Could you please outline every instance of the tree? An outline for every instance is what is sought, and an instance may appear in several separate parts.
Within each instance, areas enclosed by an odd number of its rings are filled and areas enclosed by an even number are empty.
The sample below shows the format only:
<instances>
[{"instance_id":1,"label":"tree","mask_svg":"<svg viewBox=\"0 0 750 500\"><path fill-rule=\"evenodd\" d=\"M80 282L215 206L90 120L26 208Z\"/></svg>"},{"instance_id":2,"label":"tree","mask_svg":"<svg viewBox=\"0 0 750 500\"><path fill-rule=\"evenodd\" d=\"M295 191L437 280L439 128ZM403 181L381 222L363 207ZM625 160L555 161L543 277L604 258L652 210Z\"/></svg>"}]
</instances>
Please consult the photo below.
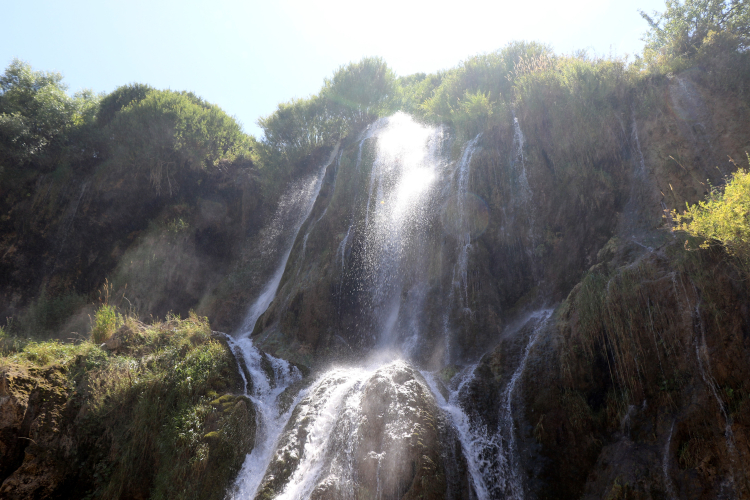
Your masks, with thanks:
<instances>
[{"instance_id":1,"label":"tree","mask_svg":"<svg viewBox=\"0 0 750 500\"><path fill-rule=\"evenodd\" d=\"M217 106L206 102L191 93L166 90L150 90L143 99L133 101L117 112L106 129L110 141L112 153L111 161L118 167L147 175L155 189L159 191L165 181L170 195L177 189L176 176L180 171L194 169L211 170L219 168L222 161L232 161L250 154L252 139L243 133L238 123Z\"/></svg>"},{"instance_id":2,"label":"tree","mask_svg":"<svg viewBox=\"0 0 750 500\"><path fill-rule=\"evenodd\" d=\"M278 153L282 154L288 161L294 162L310 152L314 148L332 144L344 133L345 127L344 119L332 113L330 102L318 96L313 96L306 99L294 99L287 103L281 103L275 112L267 117L259 119L258 123L264 132L264 143Z\"/></svg>"},{"instance_id":3,"label":"tree","mask_svg":"<svg viewBox=\"0 0 750 500\"><path fill-rule=\"evenodd\" d=\"M71 97L66 93L67 87L62 81L62 77L59 73L34 71L29 64L15 59L8 67L0 78L0 164L8 164L18 167L32 163L41 168L48 168L58 163L68 143L68 136L79 128L91 123L98 103L98 96L89 91L82 91Z\"/></svg>"},{"instance_id":4,"label":"tree","mask_svg":"<svg viewBox=\"0 0 750 500\"><path fill-rule=\"evenodd\" d=\"M336 71L332 78L326 80L320 93L304 99L294 99L287 103L280 104L274 113L257 121L264 132L263 143L268 150L280 155L287 163L294 163L318 147L331 146L340 138L380 116L393 112L398 104L398 86L395 76L381 58L366 58L359 62L343 66Z\"/></svg>"},{"instance_id":5,"label":"tree","mask_svg":"<svg viewBox=\"0 0 750 500\"><path fill-rule=\"evenodd\" d=\"M742 51L750 47L750 3L745 0L666 0L666 10L662 13L654 12L651 16L640 10L640 14L650 26L650 30L646 33L643 39L646 43L644 53L648 61L657 60L661 57L688 57L696 55L705 43L718 36L725 40L730 39L735 50Z\"/></svg>"},{"instance_id":6,"label":"tree","mask_svg":"<svg viewBox=\"0 0 750 500\"><path fill-rule=\"evenodd\" d=\"M351 63L338 69L331 79L326 79L325 83L320 95L331 103L331 111L347 120L351 125L356 126L369 122L376 117L385 115L395 111L394 106L397 102L397 88L395 75L382 58L363 58L359 63Z\"/></svg>"},{"instance_id":7,"label":"tree","mask_svg":"<svg viewBox=\"0 0 750 500\"><path fill-rule=\"evenodd\" d=\"M488 54L477 55L462 62L460 66L445 73L442 77L439 85L420 107L426 118L434 122L444 122L451 123L463 132L472 135L490 124L490 118L494 116L499 119L505 118L509 103L513 102L515 68L524 61L541 57L548 57L552 51L544 45L534 42L512 42L502 49Z\"/></svg>"},{"instance_id":8,"label":"tree","mask_svg":"<svg viewBox=\"0 0 750 500\"><path fill-rule=\"evenodd\" d=\"M149 92L155 89L147 84L133 83L121 86L101 99L97 120L101 126L105 126L111 122L117 112L132 103L141 101L146 97Z\"/></svg>"}]
</instances>

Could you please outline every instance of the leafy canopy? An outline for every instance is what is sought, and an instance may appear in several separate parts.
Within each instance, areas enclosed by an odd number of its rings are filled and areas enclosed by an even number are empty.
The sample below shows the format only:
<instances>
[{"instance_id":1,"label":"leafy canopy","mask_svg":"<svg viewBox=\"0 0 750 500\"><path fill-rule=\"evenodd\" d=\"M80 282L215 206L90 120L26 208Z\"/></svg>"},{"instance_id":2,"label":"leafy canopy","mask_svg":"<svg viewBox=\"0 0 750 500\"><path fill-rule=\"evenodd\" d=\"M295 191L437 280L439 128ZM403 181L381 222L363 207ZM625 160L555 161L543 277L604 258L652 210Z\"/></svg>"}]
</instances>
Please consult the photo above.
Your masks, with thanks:
<instances>
[{"instance_id":1,"label":"leafy canopy","mask_svg":"<svg viewBox=\"0 0 750 500\"><path fill-rule=\"evenodd\" d=\"M357 63L351 63L338 69L331 78L326 80L320 96L330 102L330 107L334 114L355 125L359 125L376 117L389 114L395 111L392 105L397 93L396 80L394 73L381 58L365 58Z\"/></svg>"},{"instance_id":2,"label":"leafy canopy","mask_svg":"<svg viewBox=\"0 0 750 500\"><path fill-rule=\"evenodd\" d=\"M640 10L641 15L651 27L644 37L646 44L644 51L645 58L650 61L656 61L660 58L690 57L699 53L703 45L717 37L730 40L734 50L742 51L750 47L750 3L745 0L666 0L666 10L660 13L655 11L651 16Z\"/></svg>"},{"instance_id":3,"label":"leafy canopy","mask_svg":"<svg viewBox=\"0 0 750 500\"><path fill-rule=\"evenodd\" d=\"M112 151L111 158L115 165L148 175L155 188L159 191L163 181L167 183L170 194L175 190L175 175L181 169L217 169L222 161L232 161L249 155L252 145L252 139L243 133L239 124L216 105L210 104L191 93L166 90L150 90L142 100L135 99L116 113L108 127Z\"/></svg>"},{"instance_id":4,"label":"leafy canopy","mask_svg":"<svg viewBox=\"0 0 750 500\"><path fill-rule=\"evenodd\" d=\"M415 83L404 93L422 97L423 101L416 106L419 113L429 121L450 123L466 135L474 135L489 126L495 121L507 119L509 104L514 100L514 78L516 67L524 61L551 55L551 50L544 45L533 42L513 42L501 50L469 58L457 67L441 75L439 83L428 97L425 87L434 82L427 78Z\"/></svg>"},{"instance_id":5,"label":"leafy canopy","mask_svg":"<svg viewBox=\"0 0 750 500\"><path fill-rule=\"evenodd\" d=\"M102 98L97 116L97 122L102 126L109 124L118 112L130 104L145 99L148 93L155 89L147 84L133 83L128 85L120 86L111 93Z\"/></svg>"},{"instance_id":6,"label":"leafy canopy","mask_svg":"<svg viewBox=\"0 0 750 500\"><path fill-rule=\"evenodd\" d=\"M67 87L62 81L62 76L58 73L52 72L34 71L29 64L15 58L0 78L0 164L25 165L31 163L43 168L54 166L68 145L71 137L93 123L98 105L99 97L89 90L78 92L72 98L66 93Z\"/></svg>"},{"instance_id":7,"label":"leafy canopy","mask_svg":"<svg viewBox=\"0 0 750 500\"><path fill-rule=\"evenodd\" d=\"M280 154L287 162L296 162L317 147L333 145L338 139L379 117L396 111L398 100L398 84L393 72L381 58L365 58L359 62L340 67L325 83L319 94L303 99L296 99L280 104L274 113L257 121L263 131L267 157Z\"/></svg>"},{"instance_id":8,"label":"leafy canopy","mask_svg":"<svg viewBox=\"0 0 750 500\"><path fill-rule=\"evenodd\" d=\"M691 206L686 204L686 210L681 214L676 211L671 212L677 229L695 237L706 239L699 247L708 248L712 242L717 242L724 246L729 254L737 257L747 263L750 259L750 174L748 170L740 169L728 178L724 188L713 187L705 200Z\"/></svg>"}]
</instances>

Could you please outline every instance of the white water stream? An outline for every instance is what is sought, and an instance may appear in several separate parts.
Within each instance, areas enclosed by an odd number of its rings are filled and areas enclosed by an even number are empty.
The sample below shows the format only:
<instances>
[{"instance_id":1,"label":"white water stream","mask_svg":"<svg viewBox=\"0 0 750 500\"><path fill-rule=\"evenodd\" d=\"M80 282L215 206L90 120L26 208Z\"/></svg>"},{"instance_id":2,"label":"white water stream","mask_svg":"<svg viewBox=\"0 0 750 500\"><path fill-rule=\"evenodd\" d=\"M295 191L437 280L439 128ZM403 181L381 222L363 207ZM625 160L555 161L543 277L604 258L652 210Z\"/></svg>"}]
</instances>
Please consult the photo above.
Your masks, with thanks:
<instances>
[{"instance_id":1,"label":"white water stream","mask_svg":"<svg viewBox=\"0 0 750 500\"><path fill-rule=\"evenodd\" d=\"M737 497L735 477L736 464L738 456L735 441L734 433L732 429L733 422L726 410L724 403L718 392L718 385L711 374L710 359L706 342L705 333L705 328L700 313L700 301L695 306L695 317L700 329L701 334L699 338L696 336L694 340L696 355L701 376L704 382L708 387L717 403L725 424L725 439L727 450L730 460L730 469L728 477L729 486L732 491L733 497Z\"/></svg>"},{"instance_id":2,"label":"white water stream","mask_svg":"<svg viewBox=\"0 0 750 500\"><path fill-rule=\"evenodd\" d=\"M531 352L553 311L546 308L533 313L520 324L524 325L531 324L533 329L516 368L505 388L501 399L500 426L496 429L489 429L475 417L471 418L465 405L466 393L475 375L477 364L471 365L458 374L448 390L448 398L444 397L435 373L422 372L443 411L447 414L458 433L466 460L476 496L478 500L487 500L495 498L520 499L525 498L524 483L518 459L517 441L515 427L517 390Z\"/></svg>"},{"instance_id":3,"label":"white water stream","mask_svg":"<svg viewBox=\"0 0 750 500\"><path fill-rule=\"evenodd\" d=\"M278 397L286 388L301 377L300 371L285 361L260 352L253 344L250 336L258 319L267 309L275 297L295 241L301 227L310 215L321 188L326 171L338 152L338 143L326 163L317 174L293 185L282 197L271 225L273 234L278 238L287 237L287 247L276 270L251 307L238 337L228 339L230 346L237 357L243 361L239 363L239 369L245 383L246 393L256 407L256 429L255 446L244 462L230 497L240 499L253 498L263 477L280 434L290 417L294 404L284 413L278 406ZM285 224L290 227L284 235Z\"/></svg>"},{"instance_id":4,"label":"white water stream","mask_svg":"<svg viewBox=\"0 0 750 500\"><path fill-rule=\"evenodd\" d=\"M525 204L531 201L531 191L526 172L524 151L525 139L518 119L513 111L514 140L513 138L514 153L514 157L512 161L513 167L518 178L519 192L522 203Z\"/></svg>"},{"instance_id":5,"label":"white water stream","mask_svg":"<svg viewBox=\"0 0 750 500\"><path fill-rule=\"evenodd\" d=\"M673 421L670 428L670 432L664 449L662 460L662 469L664 485L670 500L677 500L677 494L673 483L669 475L669 460L672 437L673 437L674 427L675 422Z\"/></svg>"}]
</instances>

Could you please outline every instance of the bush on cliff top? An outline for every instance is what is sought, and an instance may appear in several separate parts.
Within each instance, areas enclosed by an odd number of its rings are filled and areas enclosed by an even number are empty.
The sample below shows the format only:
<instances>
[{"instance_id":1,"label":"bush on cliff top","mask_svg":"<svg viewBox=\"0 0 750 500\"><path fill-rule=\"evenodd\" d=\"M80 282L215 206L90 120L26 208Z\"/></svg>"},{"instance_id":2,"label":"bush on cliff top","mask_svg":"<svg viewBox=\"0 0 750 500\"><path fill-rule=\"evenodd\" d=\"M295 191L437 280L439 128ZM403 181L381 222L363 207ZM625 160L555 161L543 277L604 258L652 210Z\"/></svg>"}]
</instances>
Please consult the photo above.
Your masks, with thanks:
<instances>
[{"instance_id":1,"label":"bush on cliff top","mask_svg":"<svg viewBox=\"0 0 750 500\"><path fill-rule=\"evenodd\" d=\"M170 195L175 191L176 176L181 169L201 169L208 170L218 168L221 161L233 161L250 156L253 141L243 133L238 123L217 106L209 103L189 92L177 92L169 90L151 90L141 100L134 100L117 112L107 128L111 162L122 169L131 169L147 176L158 192L165 184Z\"/></svg>"},{"instance_id":2,"label":"bush on cliff top","mask_svg":"<svg viewBox=\"0 0 750 500\"><path fill-rule=\"evenodd\" d=\"M717 37L733 40L731 50L743 51L750 46L750 4L743 0L667 0L665 12L655 12L651 16L640 10L641 15L648 23L650 28L643 39L646 43L644 50L644 58L648 63L660 65L687 60L694 56L699 55L704 45Z\"/></svg>"}]
</instances>

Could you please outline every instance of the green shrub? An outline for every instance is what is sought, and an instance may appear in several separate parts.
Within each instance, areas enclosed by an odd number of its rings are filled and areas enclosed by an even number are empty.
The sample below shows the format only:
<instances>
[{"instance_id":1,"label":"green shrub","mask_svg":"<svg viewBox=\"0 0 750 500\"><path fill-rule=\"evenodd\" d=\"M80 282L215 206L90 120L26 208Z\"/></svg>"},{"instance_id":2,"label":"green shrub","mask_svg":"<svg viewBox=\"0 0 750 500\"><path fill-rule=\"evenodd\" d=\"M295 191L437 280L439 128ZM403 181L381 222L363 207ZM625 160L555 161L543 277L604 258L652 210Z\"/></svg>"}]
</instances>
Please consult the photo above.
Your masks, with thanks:
<instances>
[{"instance_id":1,"label":"green shrub","mask_svg":"<svg viewBox=\"0 0 750 500\"><path fill-rule=\"evenodd\" d=\"M420 87L410 88L408 94L426 97L418 107L419 112L429 121L452 124L463 137L473 136L499 122L509 122L509 108L514 99L514 76L518 65L524 62L552 56L551 50L542 44L531 42L514 42L498 51L469 58L457 67L446 72L439 77L439 83L431 93L426 92L427 88L435 85L435 77L426 77L420 80Z\"/></svg>"},{"instance_id":2,"label":"green shrub","mask_svg":"<svg viewBox=\"0 0 750 500\"><path fill-rule=\"evenodd\" d=\"M394 105L398 102L396 80L394 73L381 58L367 57L356 63L351 63L338 69L331 78L326 80L320 95L328 102L329 109L336 115L345 120L350 128L356 128L365 124L377 117L391 114L397 110Z\"/></svg>"},{"instance_id":3,"label":"green shrub","mask_svg":"<svg viewBox=\"0 0 750 500\"><path fill-rule=\"evenodd\" d=\"M731 40L730 45L725 46L729 51L742 52L750 46L750 4L741 0L667 0L664 12L649 15L641 11L642 17L648 22L650 29L645 35L644 59L650 66L661 66L674 71L690 66L691 59L700 53L705 44L719 37L723 39L725 44Z\"/></svg>"},{"instance_id":4,"label":"green shrub","mask_svg":"<svg viewBox=\"0 0 750 500\"><path fill-rule=\"evenodd\" d=\"M25 345L27 344L28 340L17 336L11 333L12 318L8 318L8 323L4 326L0 327L0 356L9 356L22 350Z\"/></svg>"},{"instance_id":5,"label":"green shrub","mask_svg":"<svg viewBox=\"0 0 750 500\"><path fill-rule=\"evenodd\" d=\"M0 167L23 167L30 164L44 170L51 170L72 153L74 157L80 156L83 144L70 148L69 139L74 136L81 139L80 128L86 128L93 123L98 104L99 96L88 90L78 92L72 98L66 93L67 87L62 81L62 75L54 72L34 71L30 65L15 58L0 77Z\"/></svg>"},{"instance_id":6,"label":"green shrub","mask_svg":"<svg viewBox=\"0 0 750 500\"><path fill-rule=\"evenodd\" d=\"M691 206L686 203L686 210L681 213L673 210L672 217L675 224L675 229L695 237L699 237L705 240L699 247L706 248L713 244L721 244L729 254L739 259L746 267L750 260L750 172L740 169L726 179L725 187L713 187L705 200Z\"/></svg>"},{"instance_id":7,"label":"green shrub","mask_svg":"<svg viewBox=\"0 0 750 500\"><path fill-rule=\"evenodd\" d=\"M114 306L107 304L102 304L96 312L92 321L91 339L95 343L99 344L107 340L123 323L123 317L119 314Z\"/></svg>"},{"instance_id":8,"label":"green shrub","mask_svg":"<svg viewBox=\"0 0 750 500\"><path fill-rule=\"evenodd\" d=\"M95 346L89 342L83 342L75 344L69 343L64 343L57 340L49 341L29 341L22 346L21 351L11 355L10 359L17 362L27 361L34 365L40 366L44 366L55 363L60 364L66 364L80 355L87 355Z\"/></svg>"},{"instance_id":9,"label":"green shrub","mask_svg":"<svg viewBox=\"0 0 750 500\"><path fill-rule=\"evenodd\" d=\"M113 119L105 129L110 140L110 160L117 168L145 175L159 192L164 182L170 195L178 189L177 176L184 170L218 170L222 161L232 161L249 157L254 140L243 133L239 124L216 105L211 104L188 92L177 92L169 90L150 90L139 100L135 99L116 113Z\"/></svg>"},{"instance_id":10,"label":"green shrub","mask_svg":"<svg viewBox=\"0 0 750 500\"><path fill-rule=\"evenodd\" d=\"M144 99L148 93L156 89L148 85L134 83L128 85L120 86L111 93L102 98L97 115L97 123L101 126L105 126L113 120L116 114L124 108L132 103L136 103Z\"/></svg>"}]
</instances>

